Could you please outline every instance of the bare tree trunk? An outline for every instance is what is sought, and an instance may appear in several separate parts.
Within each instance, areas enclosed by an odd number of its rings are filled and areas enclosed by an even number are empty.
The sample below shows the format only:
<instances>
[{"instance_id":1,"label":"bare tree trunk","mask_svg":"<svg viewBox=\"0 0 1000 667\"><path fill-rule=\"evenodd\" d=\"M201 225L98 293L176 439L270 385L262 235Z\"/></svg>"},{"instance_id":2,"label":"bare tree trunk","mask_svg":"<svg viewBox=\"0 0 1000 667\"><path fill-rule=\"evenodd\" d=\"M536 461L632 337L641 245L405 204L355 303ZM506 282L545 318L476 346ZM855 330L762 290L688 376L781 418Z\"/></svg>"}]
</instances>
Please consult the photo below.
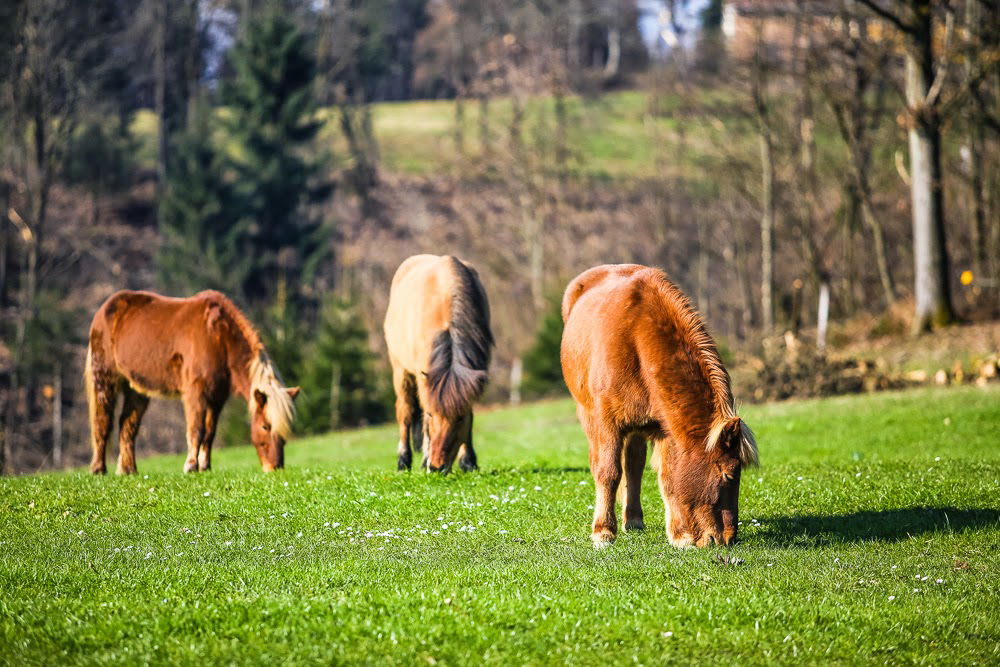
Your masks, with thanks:
<instances>
[{"instance_id":1,"label":"bare tree trunk","mask_svg":"<svg viewBox=\"0 0 1000 667\"><path fill-rule=\"evenodd\" d=\"M459 157L464 156L465 152L465 103L464 96L460 90L455 96L454 107L454 128L453 135L456 153Z\"/></svg>"},{"instance_id":2,"label":"bare tree trunk","mask_svg":"<svg viewBox=\"0 0 1000 667\"><path fill-rule=\"evenodd\" d=\"M970 115L968 143L969 153L968 166L973 214L971 230L973 269L974 274L978 276L984 275L989 261L988 240L989 232L986 219L984 184L985 136L979 103L977 99L972 104L975 111ZM966 27L974 34L979 31L981 18L981 7L979 1L971 0L966 5ZM971 86L974 75L974 60L978 55L974 46L966 55L965 73L967 86Z\"/></svg>"},{"instance_id":3,"label":"bare tree trunk","mask_svg":"<svg viewBox=\"0 0 1000 667\"><path fill-rule=\"evenodd\" d=\"M927 100L933 74L932 34L929 9L925 18L917 17L920 24L906 53L906 99L912 118L908 134L910 161L912 217L914 244L915 283L914 290L916 302L912 333L917 334L936 326L951 324L955 319L948 282L950 270L946 245L943 209L940 120L934 102Z\"/></svg>"},{"instance_id":4,"label":"bare tree trunk","mask_svg":"<svg viewBox=\"0 0 1000 667\"><path fill-rule=\"evenodd\" d=\"M331 369L330 402L330 426L331 430L339 427L342 422L341 407L341 380L342 372L340 363L333 362Z\"/></svg>"},{"instance_id":5,"label":"bare tree trunk","mask_svg":"<svg viewBox=\"0 0 1000 667\"><path fill-rule=\"evenodd\" d=\"M158 195L162 194L167 182L168 148L168 133L166 113L166 89L167 85L166 52L167 0L153 0L154 16L154 94L155 112L158 118L157 137L157 161L156 166Z\"/></svg>"},{"instance_id":6,"label":"bare tree trunk","mask_svg":"<svg viewBox=\"0 0 1000 667\"><path fill-rule=\"evenodd\" d=\"M52 447L53 461L54 468L61 468L63 463L63 423L62 406L63 394L62 371L62 363L57 359L55 364L54 383L52 435L53 441Z\"/></svg>"},{"instance_id":7,"label":"bare tree trunk","mask_svg":"<svg viewBox=\"0 0 1000 667\"><path fill-rule=\"evenodd\" d=\"M620 30L616 27L609 27L608 34L608 55L603 72L603 76L606 81L612 80L617 77L620 67L621 45L621 37Z\"/></svg>"},{"instance_id":8,"label":"bare tree trunk","mask_svg":"<svg viewBox=\"0 0 1000 667\"><path fill-rule=\"evenodd\" d=\"M481 93L478 97L478 115L479 137L482 156L489 156L491 148L489 124L489 95L485 93Z\"/></svg>"},{"instance_id":9,"label":"bare tree trunk","mask_svg":"<svg viewBox=\"0 0 1000 667\"><path fill-rule=\"evenodd\" d=\"M775 195L774 188L775 173L773 149L768 103L765 97L767 84L764 48L762 29L758 26L756 38L756 44L752 86L752 94L758 123L760 159L762 172L761 183L761 203L762 209L760 222L761 248L761 327L764 335L770 334L774 327L774 268L773 264L774 248Z\"/></svg>"}]
</instances>

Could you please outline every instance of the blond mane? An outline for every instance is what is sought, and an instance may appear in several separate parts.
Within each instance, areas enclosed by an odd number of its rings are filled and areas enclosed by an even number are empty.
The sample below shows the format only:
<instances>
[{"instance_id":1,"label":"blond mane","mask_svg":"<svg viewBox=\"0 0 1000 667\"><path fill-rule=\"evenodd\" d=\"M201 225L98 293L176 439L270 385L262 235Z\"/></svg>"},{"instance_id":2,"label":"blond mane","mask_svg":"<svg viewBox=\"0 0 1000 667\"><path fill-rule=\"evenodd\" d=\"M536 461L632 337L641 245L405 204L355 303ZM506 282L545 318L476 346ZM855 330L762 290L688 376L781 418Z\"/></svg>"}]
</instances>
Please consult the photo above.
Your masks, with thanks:
<instances>
[{"instance_id":1,"label":"blond mane","mask_svg":"<svg viewBox=\"0 0 1000 667\"><path fill-rule=\"evenodd\" d=\"M678 330L687 348L698 364L711 389L715 406L715 417L705 441L706 450L710 451L716 447L723 431L734 420L739 420L740 434L740 444L738 456L743 465L756 465L758 461L758 451L755 437L750 427L740 420L736 412L730 377L719 356L717 348L700 315L686 295L672 283L662 271L652 269L657 275L663 303L678 324Z\"/></svg>"},{"instance_id":2,"label":"blond mane","mask_svg":"<svg viewBox=\"0 0 1000 667\"><path fill-rule=\"evenodd\" d=\"M294 403L264 347L258 332L242 312L223 294L212 289L198 294L219 306L225 315L245 339L250 349L250 360L248 366L248 373L250 388L248 395L248 409L253 415L255 390L267 395L266 415L274 433L287 439L291 432L291 427L295 414Z\"/></svg>"},{"instance_id":3,"label":"blond mane","mask_svg":"<svg viewBox=\"0 0 1000 667\"><path fill-rule=\"evenodd\" d=\"M250 389L248 407L252 416L254 408L254 396L256 391L260 391L267 396L265 411L273 433L287 439L290 435L292 422L295 414L294 403L265 350L261 347L251 359L249 366Z\"/></svg>"}]
</instances>

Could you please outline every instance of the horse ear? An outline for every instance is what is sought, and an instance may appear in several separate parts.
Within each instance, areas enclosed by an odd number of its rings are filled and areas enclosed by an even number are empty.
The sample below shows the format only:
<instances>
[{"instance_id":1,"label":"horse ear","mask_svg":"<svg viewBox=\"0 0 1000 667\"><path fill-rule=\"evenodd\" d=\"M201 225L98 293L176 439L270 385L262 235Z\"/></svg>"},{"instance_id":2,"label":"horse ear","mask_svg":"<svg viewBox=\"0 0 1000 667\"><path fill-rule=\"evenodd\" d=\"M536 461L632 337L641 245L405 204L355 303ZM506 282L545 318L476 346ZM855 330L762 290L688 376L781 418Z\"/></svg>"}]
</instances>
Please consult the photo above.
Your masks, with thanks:
<instances>
[{"instance_id":1,"label":"horse ear","mask_svg":"<svg viewBox=\"0 0 1000 667\"><path fill-rule=\"evenodd\" d=\"M742 420L738 417L733 417L725 423L720 434L719 443L722 448L726 450L736 450L732 453L738 453L741 444L742 434Z\"/></svg>"},{"instance_id":2,"label":"horse ear","mask_svg":"<svg viewBox=\"0 0 1000 667\"><path fill-rule=\"evenodd\" d=\"M295 387L287 388L286 391L291 399L295 399L299 395L301 388L297 386Z\"/></svg>"},{"instance_id":3,"label":"horse ear","mask_svg":"<svg viewBox=\"0 0 1000 667\"><path fill-rule=\"evenodd\" d=\"M267 401L267 395L257 388L254 392L254 398L257 404L258 408L262 408L266 405Z\"/></svg>"}]
</instances>

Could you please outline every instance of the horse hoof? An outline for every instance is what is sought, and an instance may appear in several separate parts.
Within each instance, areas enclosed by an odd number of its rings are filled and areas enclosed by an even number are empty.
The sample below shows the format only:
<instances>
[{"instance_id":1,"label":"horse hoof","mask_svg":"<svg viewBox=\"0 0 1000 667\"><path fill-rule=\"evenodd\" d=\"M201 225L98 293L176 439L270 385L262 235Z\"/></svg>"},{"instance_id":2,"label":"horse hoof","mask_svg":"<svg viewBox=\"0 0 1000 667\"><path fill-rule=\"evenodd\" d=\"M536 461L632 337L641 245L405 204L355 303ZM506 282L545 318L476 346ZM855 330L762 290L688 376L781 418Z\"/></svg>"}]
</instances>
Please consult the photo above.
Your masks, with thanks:
<instances>
[{"instance_id":1,"label":"horse hoof","mask_svg":"<svg viewBox=\"0 0 1000 667\"><path fill-rule=\"evenodd\" d=\"M604 529L603 530L593 533L591 537L595 549L602 549L610 546L615 541L615 535L610 530Z\"/></svg>"},{"instance_id":2,"label":"horse hoof","mask_svg":"<svg viewBox=\"0 0 1000 667\"><path fill-rule=\"evenodd\" d=\"M476 462L460 461L459 464L460 469L465 472L471 472L476 471L479 469Z\"/></svg>"},{"instance_id":3,"label":"horse hoof","mask_svg":"<svg viewBox=\"0 0 1000 667\"><path fill-rule=\"evenodd\" d=\"M189 473L198 472L198 467L197 463L185 462L183 469L185 473Z\"/></svg>"},{"instance_id":4,"label":"horse hoof","mask_svg":"<svg viewBox=\"0 0 1000 667\"><path fill-rule=\"evenodd\" d=\"M105 475L107 471L105 466L101 465L102 466L91 466L90 472L95 475Z\"/></svg>"},{"instance_id":5,"label":"horse hoof","mask_svg":"<svg viewBox=\"0 0 1000 667\"><path fill-rule=\"evenodd\" d=\"M625 522L625 530L632 531L640 531L645 529L645 525L643 519L632 519Z\"/></svg>"},{"instance_id":6,"label":"horse hoof","mask_svg":"<svg viewBox=\"0 0 1000 667\"><path fill-rule=\"evenodd\" d=\"M136 473L136 467L118 467L116 471L116 475L130 475Z\"/></svg>"},{"instance_id":7,"label":"horse hoof","mask_svg":"<svg viewBox=\"0 0 1000 667\"><path fill-rule=\"evenodd\" d=\"M404 472L409 472L411 469L411 463L400 460L397 464L397 471Z\"/></svg>"}]
</instances>

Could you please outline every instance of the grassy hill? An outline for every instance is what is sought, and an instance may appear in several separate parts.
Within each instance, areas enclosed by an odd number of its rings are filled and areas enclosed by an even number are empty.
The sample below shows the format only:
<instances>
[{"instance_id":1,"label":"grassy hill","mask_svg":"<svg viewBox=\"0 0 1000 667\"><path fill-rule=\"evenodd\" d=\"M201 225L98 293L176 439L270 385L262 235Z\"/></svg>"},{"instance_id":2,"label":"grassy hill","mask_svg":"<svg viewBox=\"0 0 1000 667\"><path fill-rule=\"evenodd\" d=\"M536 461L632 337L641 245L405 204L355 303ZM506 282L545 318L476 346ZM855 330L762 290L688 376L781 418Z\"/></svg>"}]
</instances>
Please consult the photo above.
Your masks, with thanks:
<instances>
[{"instance_id":1,"label":"grassy hill","mask_svg":"<svg viewBox=\"0 0 1000 667\"><path fill-rule=\"evenodd\" d=\"M966 664L996 662L1000 656L1000 614L995 597L1000 574L999 448L1000 390L966 387L747 407L743 414L758 432L763 464L743 476L741 544L729 550L677 551L666 543L661 505L650 471L643 491L648 530L624 535L610 550L594 551L588 538L593 486L587 467L586 444L568 400L486 412L476 423L481 472L443 477L394 472L395 428L383 427L296 441L287 448L288 470L264 476L248 448L221 450L212 473L184 476L178 456L141 459L139 476L94 478L80 472L0 480L0 663L11 664L181 662L448 664L617 664L678 662L863 662Z\"/></svg>"},{"instance_id":2,"label":"grassy hill","mask_svg":"<svg viewBox=\"0 0 1000 667\"><path fill-rule=\"evenodd\" d=\"M673 171L694 180L710 176L714 165L705 163L706 156L719 153L720 148L756 157L756 133L744 99L728 89L689 90L684 96L672 93L653 94L638 90L609 92L593 98L566 97L570 172L582 177L620 179L662 176ZM455 141L455 103L451 100L416 100L373 104L373 126L378 142L381 167L391 173L429 176L468 167L459 161L485 159L494 164L499 155L484 156L480 139L479 111L476 103L467 103L464 116L464 154L459 154ZM553 150L554 122L554 99L550 97L537 97L526 100L522 126L525 143L537 156ZM156 115L146 109L135 114L131 128L139 143L138 160L150 169L156 156ZM511 101L503 97L490 101L488 129L494 151L504 152L512 113ZM321 145L330 148L338 160L348 159L347 146L334 110L324 109L319 113L327 122L321 134ZM817 138L821 149L842 157L842 150L826 129L821 128ZM682 134L685 150L678 149Z\"/></svg>"}]
</instances>

